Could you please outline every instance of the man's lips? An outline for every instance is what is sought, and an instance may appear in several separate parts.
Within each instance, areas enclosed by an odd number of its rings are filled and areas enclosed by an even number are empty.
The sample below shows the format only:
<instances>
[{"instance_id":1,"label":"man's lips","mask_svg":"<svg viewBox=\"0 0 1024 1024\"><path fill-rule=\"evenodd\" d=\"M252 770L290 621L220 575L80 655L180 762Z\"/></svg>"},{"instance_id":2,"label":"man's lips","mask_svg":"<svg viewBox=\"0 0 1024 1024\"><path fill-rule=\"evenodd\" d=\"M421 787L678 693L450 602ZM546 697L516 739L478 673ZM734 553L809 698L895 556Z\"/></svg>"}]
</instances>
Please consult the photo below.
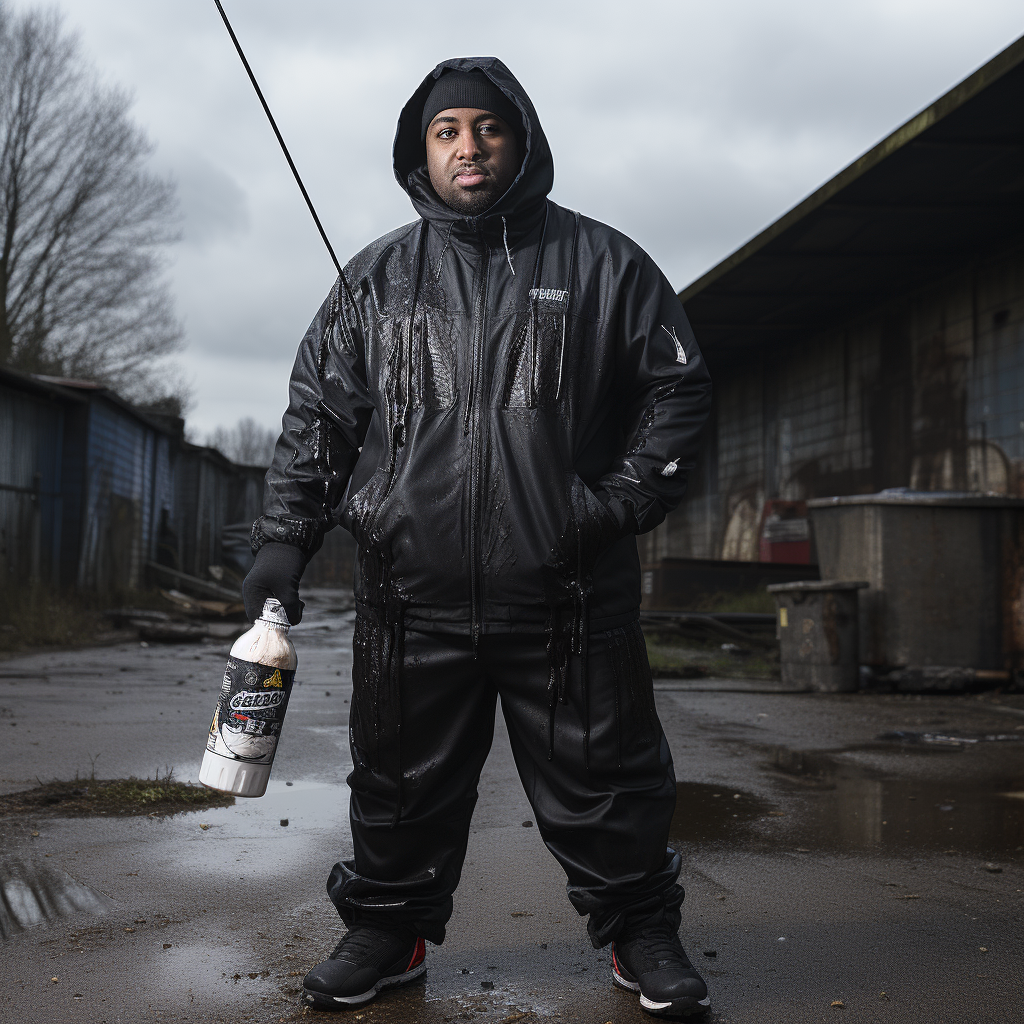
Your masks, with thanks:
<instances>
[{"instance_id":1,"label":"man's lips","mask_svg":"<svg viewBox=\"0 0 1024 1024\"><path fill-rule=\"evenodd\" d=\"M470 188L481 184L487 179L487 174L475 168L468 168L457 172L454 178L455 183L465 188Z\"/></svg>"}]
</instances>

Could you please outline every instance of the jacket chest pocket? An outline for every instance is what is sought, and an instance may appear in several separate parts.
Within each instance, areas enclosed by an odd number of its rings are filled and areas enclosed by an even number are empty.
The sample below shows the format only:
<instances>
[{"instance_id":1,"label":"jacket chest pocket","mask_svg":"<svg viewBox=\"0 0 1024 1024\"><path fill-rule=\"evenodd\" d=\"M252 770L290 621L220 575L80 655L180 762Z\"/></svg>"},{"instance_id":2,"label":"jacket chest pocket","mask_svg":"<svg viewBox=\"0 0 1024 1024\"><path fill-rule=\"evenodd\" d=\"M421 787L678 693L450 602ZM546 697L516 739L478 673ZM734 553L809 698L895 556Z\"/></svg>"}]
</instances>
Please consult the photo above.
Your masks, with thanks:
<instances>
[{"instance_id":1,"label":"jacket chest pocket","mask_svg":"<svg viewBox=\"0 0 1024 1024\"><path fill-rule=\"evenodd\" d=\"M399 316L380 321L379 328L384 355L380 362L381 371L380 390L386 406L397 414L404 407L427 411L441 411L451 408L457 401L457 358L453 324L429 309L417 311L412 333L409 316Z\"/></svg>"},{"instance_id":2,"label":"jacket chest pocket","mask_svg":"<svg viewBox=\"0 0 1024 1024\"><path fill-rule=\"evenodd\" d=\"M507 408L525 408L550 407L557 404L562 394L565 354L569 330L566 300L531 297L531 308L529 312L517 314L515 318L513 339L506 368L506 379L503 391L503 406ZM535 292L550 292L560 296L566 294L550 289L536 289Z\"/></svg>"},{"instance_id":3,"label":"jacket chest pocket","mask_svg":"<svg viewBox=\"0 0 1024 1024\"><path fill-rule=\"evenodd\" d=\"M427 308L420 313L416 320L412 390L412 407L430 411L442 411L450 408L456 403L458 394L456 383L457 354L452 321Z\"/></svg>"}]
</instances>

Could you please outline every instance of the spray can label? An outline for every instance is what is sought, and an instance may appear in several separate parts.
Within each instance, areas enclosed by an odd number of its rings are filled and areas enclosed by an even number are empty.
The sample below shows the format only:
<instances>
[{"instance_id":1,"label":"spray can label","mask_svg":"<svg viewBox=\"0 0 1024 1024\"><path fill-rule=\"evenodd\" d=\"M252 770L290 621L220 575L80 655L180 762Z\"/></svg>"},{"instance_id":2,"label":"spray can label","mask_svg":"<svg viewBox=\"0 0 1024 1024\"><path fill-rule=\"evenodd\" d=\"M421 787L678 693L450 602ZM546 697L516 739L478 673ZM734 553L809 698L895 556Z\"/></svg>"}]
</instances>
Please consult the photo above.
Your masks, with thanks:
<instances>
[{"instance_id":1,"label":"spray can label","mask_svg":"<svg viewBox=\"0 0 1024 1024\"><path fill-rule=\"evenodd\" d=\"M225 670L220 697L214 715L206 749L225 757L249 763L270 764L273 760L294 678L294 671L271 667L230 657Z\"/></svg>"}]
</instances>

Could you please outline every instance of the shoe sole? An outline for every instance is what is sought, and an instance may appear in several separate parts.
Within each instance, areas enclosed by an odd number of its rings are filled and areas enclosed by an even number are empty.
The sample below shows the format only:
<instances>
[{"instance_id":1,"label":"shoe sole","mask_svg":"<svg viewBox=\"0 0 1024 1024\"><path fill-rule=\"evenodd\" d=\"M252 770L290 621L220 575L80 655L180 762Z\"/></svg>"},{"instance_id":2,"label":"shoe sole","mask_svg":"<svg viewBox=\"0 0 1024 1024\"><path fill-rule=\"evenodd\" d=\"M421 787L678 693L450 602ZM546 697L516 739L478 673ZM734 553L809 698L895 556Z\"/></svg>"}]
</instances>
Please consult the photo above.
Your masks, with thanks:
<instances>
[{"instance_id":1,"label":"shoe sole","mask_svg":"<svg viewBox=\"0 0 1024 1024\"><path fill-rule=\"evenodd\" d=\"M632 993L640 995L640 1004L643 1010L652 1016L669 1017L694 1017L705 1013L711 1006L710 995L701 1000L689 996L668 1002L658 1002L651 1000L642 993L638 983L627 979L623 976L613 967L612 974L614 984Z\"/></svg>"},{"instance_id":2,"label":"shoe sole","mask_svg":"<svg viewBox=\"0 0 1024 1024\"><path fill-rule=\"evenodd\" d=\"M372 1001L382 989L405 984L415 980L426 972L427 966L425 961L411 970L399 975L381 978L371 989L353 996L335 996L303 988L302 1002L316 1010L340 1010L356 1008Z\"/></svg>"}]
</instances>

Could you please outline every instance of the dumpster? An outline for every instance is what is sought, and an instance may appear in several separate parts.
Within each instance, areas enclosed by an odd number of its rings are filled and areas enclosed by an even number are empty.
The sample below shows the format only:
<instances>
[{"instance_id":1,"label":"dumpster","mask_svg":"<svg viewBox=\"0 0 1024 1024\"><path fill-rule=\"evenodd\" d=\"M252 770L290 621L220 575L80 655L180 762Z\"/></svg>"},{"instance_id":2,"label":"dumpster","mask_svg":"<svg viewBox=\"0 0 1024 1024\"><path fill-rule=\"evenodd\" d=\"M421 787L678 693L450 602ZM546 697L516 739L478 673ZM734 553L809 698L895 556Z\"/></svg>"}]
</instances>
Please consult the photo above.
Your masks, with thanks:
<instances>
[{"instance_id":1,"label":"dumpster","mask_svg":"<svg viewBox=\"0 0 1024 1024\"><path fill-rule=\"evenodd\" d=\"M861 661L881 673L895 669L959 668L1009 672L1024 668L1024 499L972 493L922 492L897 489L874 494L809 500L822 578L867 581L869 586L859 601Z\"/></svg>"},{"instance_id":2,"label":"dumpster","mask_svg":"<svg viewBox=\"0 0 1024 1024\"><path fill-rule=\"evenodd\" d=\"M843 581L823 580L775 584L766 588L775 597L777 613L777 633L780 643L781 674L783 683L797 689L820 692L851 692L857 690L859 673L858 640L858 591L868 586L867 581Z\"/></svg>"}]
</instances>

